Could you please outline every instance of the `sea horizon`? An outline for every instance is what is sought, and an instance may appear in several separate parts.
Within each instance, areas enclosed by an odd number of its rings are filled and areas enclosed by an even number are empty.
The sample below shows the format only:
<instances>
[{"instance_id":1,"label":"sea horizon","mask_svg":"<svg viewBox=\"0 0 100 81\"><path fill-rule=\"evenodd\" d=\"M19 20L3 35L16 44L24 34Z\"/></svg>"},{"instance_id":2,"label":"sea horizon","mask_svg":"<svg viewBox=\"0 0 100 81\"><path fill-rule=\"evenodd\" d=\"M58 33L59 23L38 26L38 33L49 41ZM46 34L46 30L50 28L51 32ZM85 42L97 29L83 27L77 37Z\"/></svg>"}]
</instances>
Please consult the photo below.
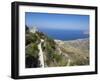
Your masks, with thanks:
<instances>
[{"instance_id":1,"label":"sea horizon","mask_svg":"<svg viewBox=\"0 0 100 81\"><path fill-rule=\"evenodd\" d=\"M69 30L59 29L39 29L39 31L44 33L45 34L49 37L55 40L61 40L65 41L70 40L75 40L80 39L89 38L89 34L83 33L87 31L79 30L73 30L67 29Z\"/></svg>"}]
</instances>

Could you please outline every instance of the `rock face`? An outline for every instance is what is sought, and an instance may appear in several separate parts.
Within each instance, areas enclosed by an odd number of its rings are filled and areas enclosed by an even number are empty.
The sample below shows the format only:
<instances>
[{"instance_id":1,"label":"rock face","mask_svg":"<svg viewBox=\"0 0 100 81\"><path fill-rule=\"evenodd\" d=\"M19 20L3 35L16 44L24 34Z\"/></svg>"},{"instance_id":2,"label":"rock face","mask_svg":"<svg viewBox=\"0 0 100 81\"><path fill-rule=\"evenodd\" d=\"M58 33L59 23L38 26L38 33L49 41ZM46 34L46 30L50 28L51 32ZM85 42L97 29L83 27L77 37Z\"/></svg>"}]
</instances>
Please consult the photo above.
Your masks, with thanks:
<instances>
[{"instance_id":1,"label":"rock face","mask_svg":"<svg viewBox=\"0 0 100 81\"><path fill-rule=\"evenodd\" d=\"M42 32L41 32L35 28L32 28L33 33L32 31L31 33L31 31L26 25L26 36L25 34L26 39L24 40L26 40L26 44L24 45L26 45L25 49L26 53L25 52L26 58L25 56L26 62L26 68L44 67L54 67L67 66L84 65L88 65L89 63L89 39L83 39L71 41L64 41L58 40L54 40L46 35Z\"/></svg>"}]
</instances>

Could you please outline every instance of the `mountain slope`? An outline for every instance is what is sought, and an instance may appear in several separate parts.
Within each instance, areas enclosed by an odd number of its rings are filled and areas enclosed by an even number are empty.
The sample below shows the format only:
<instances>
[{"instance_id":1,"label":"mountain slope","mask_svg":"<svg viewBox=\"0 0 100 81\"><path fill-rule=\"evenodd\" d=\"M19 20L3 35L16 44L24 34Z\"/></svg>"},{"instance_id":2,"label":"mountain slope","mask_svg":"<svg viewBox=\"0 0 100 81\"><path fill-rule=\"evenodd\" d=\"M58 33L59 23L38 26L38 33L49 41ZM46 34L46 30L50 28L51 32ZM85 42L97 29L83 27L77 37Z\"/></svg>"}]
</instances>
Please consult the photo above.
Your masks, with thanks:
<instances>
[{"instance_id":1,"label":"mountain slope","mask_svg":"<svg viewBox=\"0 0 100 81\"><path fill-rule=\"evenodd\" d=\"M89 45L89 41L88 39L78 40L72 41L68 41L54 40L46 35L42 32L41 32L35 28L32 28L32 30L27 27L26 28L26 42L25 46L26 45L25 49L26 53L25 56L26 54L26 68L41 67L54 67L67 66L84 65L88 65L89 63L89 48L88 50Z\"/></svg>"},{"instance_id":2,"label":"mountain slope","mask_svg":"<svg viewBox=\"0 0 100 81\"><path fill-rule=\"evenodd\" d=\"M66 41L56 41L58 45L59 48L60 46L61 51L66 54L67 54L67 55L69 58L71 62L70 63L71 66L80 65L88 65L89 63L89 40L87 39L82 39L80 40Z\"/></svg>"}]
</instances>

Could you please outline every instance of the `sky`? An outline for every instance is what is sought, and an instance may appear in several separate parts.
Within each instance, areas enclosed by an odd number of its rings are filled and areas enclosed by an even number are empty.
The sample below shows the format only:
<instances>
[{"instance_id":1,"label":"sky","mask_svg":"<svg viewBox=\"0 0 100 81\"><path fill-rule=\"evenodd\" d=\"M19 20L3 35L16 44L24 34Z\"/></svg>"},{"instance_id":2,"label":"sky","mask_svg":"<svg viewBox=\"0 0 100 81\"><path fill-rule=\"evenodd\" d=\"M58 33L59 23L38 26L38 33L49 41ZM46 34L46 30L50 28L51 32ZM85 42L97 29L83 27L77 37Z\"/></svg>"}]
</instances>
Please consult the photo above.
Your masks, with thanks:
<instances>
[{"instance_id":1,"label":"sky","mask_svg":"<svg viewBox=\"0 0 100 81\"><path fill-rule=\"evenodd\" d=\"M37 26L35 27L42 29L40 28L45 29L59 29L62 30L60 29L65 30L85 30L85 31L89 29L89 16L87 15L81 15L67 14L58 14L44 13L29 12L25 12L25 24L30 27L32 27Z\"/></svg>"}]
</instances>

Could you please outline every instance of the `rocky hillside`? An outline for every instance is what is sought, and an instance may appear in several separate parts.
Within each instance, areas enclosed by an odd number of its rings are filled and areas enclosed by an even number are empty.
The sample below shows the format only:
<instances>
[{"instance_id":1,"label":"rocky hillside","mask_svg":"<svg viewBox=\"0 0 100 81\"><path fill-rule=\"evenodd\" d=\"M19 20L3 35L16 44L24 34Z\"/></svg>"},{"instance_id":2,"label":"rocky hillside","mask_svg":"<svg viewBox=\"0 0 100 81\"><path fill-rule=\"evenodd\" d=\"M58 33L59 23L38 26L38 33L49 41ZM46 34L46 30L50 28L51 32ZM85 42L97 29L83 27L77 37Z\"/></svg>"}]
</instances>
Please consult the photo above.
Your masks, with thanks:
<instances>
[{"instance_id":1,"label":"rocky hillside","mask_svg":"<svg viewBox=\"0 0 100 81\"><path fill-rule=\"evenodd\" d=\"M26 36L25 34L26 40L26 45L25 49L26 53L26 68L43 67L48 67L67 66L84 65L88 65L89 63L89 41L88 39L78 40L72 41L68 41L54 40L46 35L42 32L41 32L35 28L29 29L30 28L26 26Z\"/></svg>"},{"instance_id":2,"label":"rocky hillside","mask_svg":"<svg viewBox=\"0 0 100 81\"><path fill-rule=\"evenodd\" d=\"M63 41L55 40L58 45L58 46L62 52L62 54L67 55L69 60L70 60L70 66L81 65L88 65L89 63L89 39L78 39L80 40L67 41Z\"/></svg>"}]
</instances>

